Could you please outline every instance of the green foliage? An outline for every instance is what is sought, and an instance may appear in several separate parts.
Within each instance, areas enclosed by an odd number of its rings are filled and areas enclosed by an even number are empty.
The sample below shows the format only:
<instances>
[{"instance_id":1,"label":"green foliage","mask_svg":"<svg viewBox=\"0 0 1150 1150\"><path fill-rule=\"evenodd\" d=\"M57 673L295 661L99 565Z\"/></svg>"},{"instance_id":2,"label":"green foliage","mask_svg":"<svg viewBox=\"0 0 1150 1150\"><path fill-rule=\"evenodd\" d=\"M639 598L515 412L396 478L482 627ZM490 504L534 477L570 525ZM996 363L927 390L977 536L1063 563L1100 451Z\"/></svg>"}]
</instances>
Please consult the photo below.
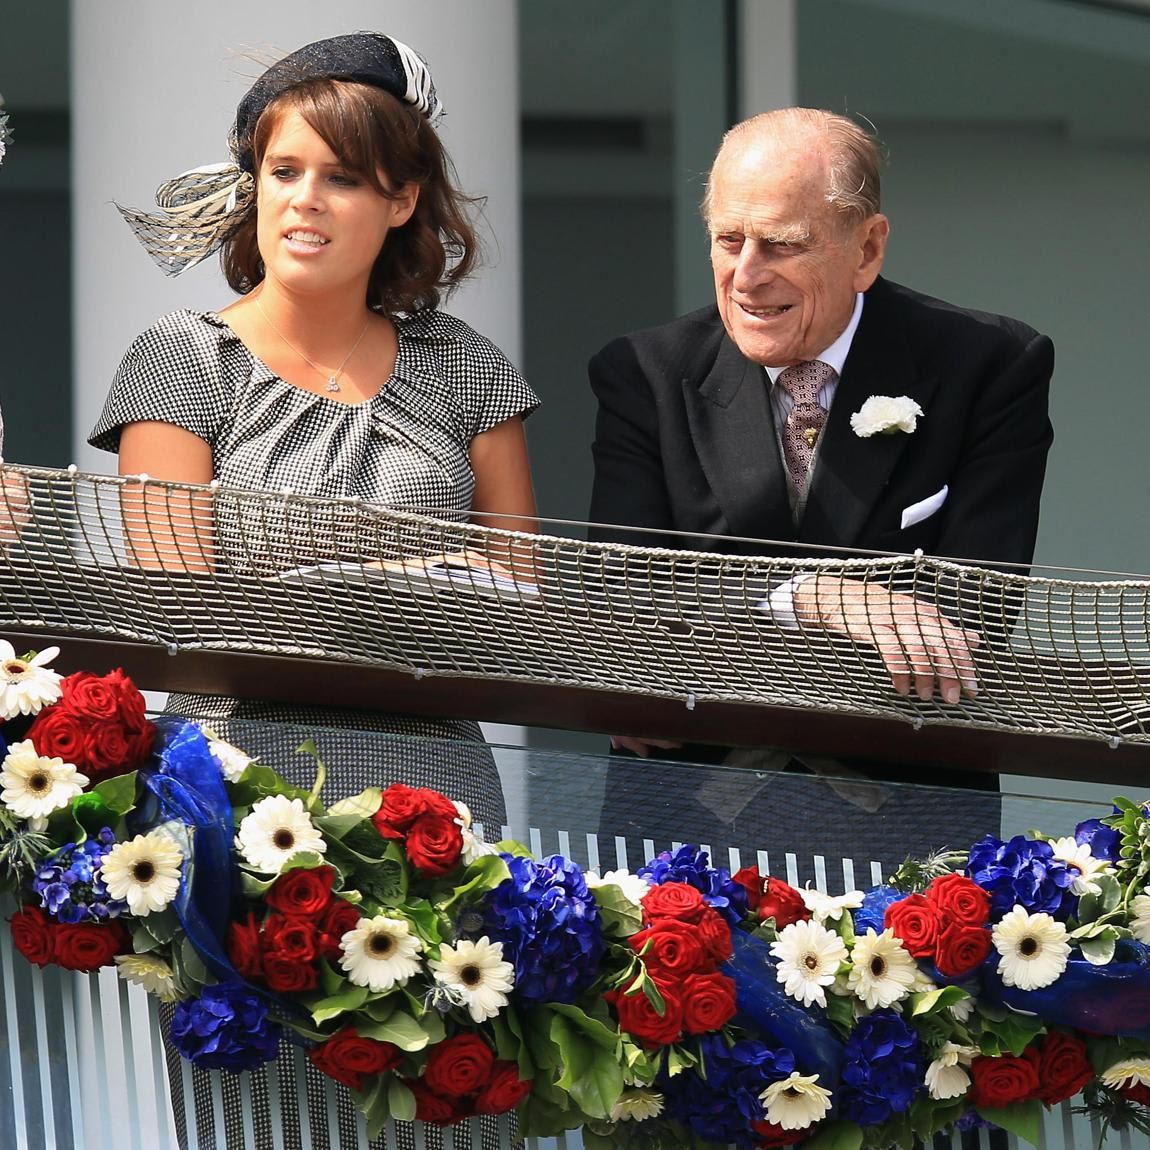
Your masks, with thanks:
<instances>
[{"instance_id":1,"label":"green foliage","mask_svg":"<svg viewBox=\"0 0 1150 1150\"><path fill-rule=\"evenodd\" d=\"M1002 1108L977 1108L979 1115L986 1120L1009 1131L1034 1146L1039 1147L1041 1143L1041 1104L1035 1100L1013 1104Z\"/></svg>"}]
</instances>

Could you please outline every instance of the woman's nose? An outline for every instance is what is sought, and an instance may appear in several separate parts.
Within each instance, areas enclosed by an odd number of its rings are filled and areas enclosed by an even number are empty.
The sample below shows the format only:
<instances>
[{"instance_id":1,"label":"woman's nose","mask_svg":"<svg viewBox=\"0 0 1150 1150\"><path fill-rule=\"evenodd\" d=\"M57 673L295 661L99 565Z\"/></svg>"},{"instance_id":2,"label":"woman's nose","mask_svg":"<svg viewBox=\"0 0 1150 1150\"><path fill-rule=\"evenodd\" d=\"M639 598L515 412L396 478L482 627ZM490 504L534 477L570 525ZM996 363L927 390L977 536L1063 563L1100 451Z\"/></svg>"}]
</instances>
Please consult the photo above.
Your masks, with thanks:
<instances>
[{"instance_id":1,"label":"woman's nose","mask_svg":"<svg viewBox=\"0 0 1150 1150\"><path fill-rule=\"evenodd\" d=\"M293 192L293 204L302 210L321 210L323 206L322 186L319 175L304 172L296 183Z\"/></svg>"}]
</instances>

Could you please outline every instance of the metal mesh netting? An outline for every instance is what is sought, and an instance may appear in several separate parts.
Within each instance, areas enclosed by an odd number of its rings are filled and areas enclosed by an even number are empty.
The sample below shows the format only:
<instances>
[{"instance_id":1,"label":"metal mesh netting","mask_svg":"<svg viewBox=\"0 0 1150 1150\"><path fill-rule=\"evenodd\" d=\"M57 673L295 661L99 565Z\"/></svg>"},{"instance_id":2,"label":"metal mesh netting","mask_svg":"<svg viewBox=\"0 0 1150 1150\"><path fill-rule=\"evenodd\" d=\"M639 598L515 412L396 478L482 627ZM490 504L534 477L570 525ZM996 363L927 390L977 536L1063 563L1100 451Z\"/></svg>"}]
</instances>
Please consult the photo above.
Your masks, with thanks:
<instances>
[{"instance_id":1,"label":"metal mesh netting","mask_svg":"<svg viewBox=\"0 0 1150 1150\"><path fill-rule=\"evenodd\" d=\"M1150 580L1096 581L1026 577L921 557L833 560L744 557L585 542L552 536L509 533L366 504L356 499L331 500L7 466L0 494L0 628L29 628L191 649L225 649L375 664L418 674L446 674L600 689L660 697L801 707L907 720L1136 741L1150 740ZM948 619L983 636L974 651L978 696L955 704L899 697L875 648L810 626L790 626L766 605L772 590L803 572L873 584L938 606ZM492 574L484 554L510 569Z\"/></svg>"}]
</instances>

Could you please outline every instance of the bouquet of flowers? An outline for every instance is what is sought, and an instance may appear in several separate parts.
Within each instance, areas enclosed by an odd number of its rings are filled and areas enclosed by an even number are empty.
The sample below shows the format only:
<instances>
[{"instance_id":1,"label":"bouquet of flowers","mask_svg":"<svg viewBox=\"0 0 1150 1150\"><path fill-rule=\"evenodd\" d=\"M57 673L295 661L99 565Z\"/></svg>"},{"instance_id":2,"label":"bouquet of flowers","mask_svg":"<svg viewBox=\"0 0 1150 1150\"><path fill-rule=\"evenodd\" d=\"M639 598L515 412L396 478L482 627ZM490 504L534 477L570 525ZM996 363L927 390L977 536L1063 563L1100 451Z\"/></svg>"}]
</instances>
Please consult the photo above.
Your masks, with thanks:
<instances>
[{"instance_id":1,"label":"bouquet of flowers","mask_svg":"<svg viewBox=\"0 0 1150 1150\"><path fill-rule=\"evenodd\" d=\"M881 887L833 896L746 868L733 875L691 845L660 854L636 872L588 873L560 854L537 860L517 842L482 843L464 806L435 791L396 783L323 806L324 765L315 746L316 786L304 791L191 721L146 719L142 697L123 673L56 675L53 649L21 656L0 639L0 883L21 904L10 920L15 945L29 961L87 971L114 964L122 976L175 1005L169 1038L181 1054L203 1067L240 1072L275 1057L284 1040L301 1044L319 1070L354 1093L374 1136L389 1117L450 1124L472 1115L516 1111L524 1134L549 1135L581 1126L590 1149L798 1145L830 1150L909 1146L937 1131L994 1123L1038 1144L1041 1109L1083 1094L1086 1108L1110 1127L1150 1130L1150 809L1120 798L1109 816L1080 823L1072 837L983 838L966 853L908 862Z\"/></svg>"},{"instance_id":2,"label":"bouquet of flowers","mask_svg":"<svg viewBox=\"0 0 1150 1150\"><path fill-rule=\"evenodd\" d=\"M2 95L0 95L0 163L2 163L6 152L7 145L11 143L13 139L8 125L9 116L4 110L4 101Z\"/></svg>"}]
</instances>

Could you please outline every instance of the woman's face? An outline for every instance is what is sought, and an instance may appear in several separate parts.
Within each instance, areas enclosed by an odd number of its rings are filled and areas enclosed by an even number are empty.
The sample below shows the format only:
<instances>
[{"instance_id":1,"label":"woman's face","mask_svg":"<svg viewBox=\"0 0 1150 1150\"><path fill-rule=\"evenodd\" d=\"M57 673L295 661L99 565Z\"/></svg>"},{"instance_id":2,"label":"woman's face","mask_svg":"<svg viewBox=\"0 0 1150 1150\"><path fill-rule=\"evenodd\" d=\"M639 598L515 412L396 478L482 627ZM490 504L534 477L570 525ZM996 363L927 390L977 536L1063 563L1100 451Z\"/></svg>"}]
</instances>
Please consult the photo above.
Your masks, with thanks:
<instances>
[{"instance_id":1,"label":"woman's face","mask_svg":"<svg viewBox=\"0 0 1150 1150\"><path fill-rule=\"evenodd\" d=\"M270 139L258 173L257 241L268 279L292 291L310 294L355 285L365 294L370 272L390 230L407 222L415 208L419 187L406 184L397 199L384 198L362 175L348 170L298 111L290 110L283 115ZM385 186L390 184L384 173L379 173Z\"/></svg>"}]
</instances>

